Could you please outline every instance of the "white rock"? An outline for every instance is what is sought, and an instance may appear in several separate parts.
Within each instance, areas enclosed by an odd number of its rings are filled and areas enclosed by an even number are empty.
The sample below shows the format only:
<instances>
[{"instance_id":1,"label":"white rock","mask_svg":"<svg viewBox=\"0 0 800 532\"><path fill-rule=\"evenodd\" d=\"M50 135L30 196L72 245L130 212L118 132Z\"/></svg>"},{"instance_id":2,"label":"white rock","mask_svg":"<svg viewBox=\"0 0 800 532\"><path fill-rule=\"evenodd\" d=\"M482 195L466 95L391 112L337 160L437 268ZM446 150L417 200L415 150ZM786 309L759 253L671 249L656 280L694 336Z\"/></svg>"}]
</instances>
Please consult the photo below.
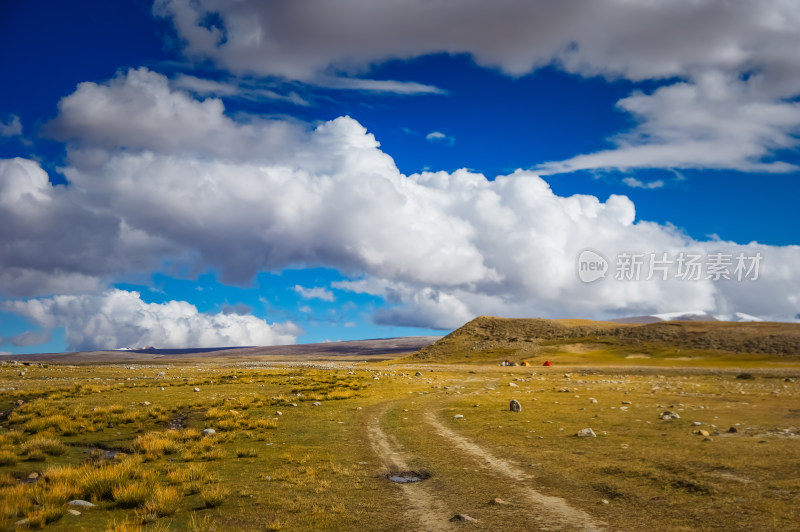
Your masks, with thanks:
<instances>
[{"instance_id":1,"label":"white rock","mask_svg":"<svg viewBox=\"0 0 800 532\"><path fill-rule=\"evenodd\" d=\"M458 415L455 415L453 419L459 420L457 419L463 419L464 417L464 416L460 414L456 414Z\"/></svg>"},{"instance_id":2,"label":"white rock","mask_svg":"<svg viewBox=\"0 0 800 532\"><path fill-rule=\"evenodd\" d=\"M202 436L210 436L216 434L216 433L215 429L211 428L205 428L201 433Z\"/></svg>"},{"instance_id":3,"label":"white rock","mask_svg":"<svg viewBox=\"0 0 800 532\"><path fill-rule=\"evenodd\" d=\"M581 437L596 437L596 433L590 428L586 428L581 430L576 434L576 436Z\"/></svg>"},{"instance_id":4,"label":"white rock","mask_svg":"<svg viewBox=\"0 0 800 532\"><path fill-rule=\"evenodd\" d=\"M200 392L200 388L196 387L192 390L195 392Z\"/></svg>"},{"instance_id":5,"label":"white rock","mask_svg":"<svg viewBox=\"0 0 800 532\"><path fill-rule=\"evenodd\" d=\"M80 507L85 508L92 508L96 505L88 501L82 500L72 500L67 503L68 506Z\"/></svg>"}]
</instances>

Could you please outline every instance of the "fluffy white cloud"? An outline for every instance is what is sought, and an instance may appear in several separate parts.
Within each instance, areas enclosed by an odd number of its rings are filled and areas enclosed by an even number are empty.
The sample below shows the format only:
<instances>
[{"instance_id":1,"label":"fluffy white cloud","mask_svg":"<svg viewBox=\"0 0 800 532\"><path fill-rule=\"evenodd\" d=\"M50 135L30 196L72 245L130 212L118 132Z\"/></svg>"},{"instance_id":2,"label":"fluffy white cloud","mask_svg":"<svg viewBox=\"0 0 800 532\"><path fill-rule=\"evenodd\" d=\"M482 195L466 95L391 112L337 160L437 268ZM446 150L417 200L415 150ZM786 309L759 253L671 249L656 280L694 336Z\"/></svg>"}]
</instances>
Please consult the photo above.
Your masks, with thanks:
<instances>
[{"instance_id":1,"label":"fluffy white cloud","mask_svg":"<svg viewBox=\"0 0 800 532\"><path fill-rule=\"evenodd\" d=\"M199 312L195 306L183 301L171 301L163 304L145 303L137 292L111 290L101 294L87 295L61 295L48 298L7 301L0 304L1 308L22 315L44 328L64 327L68 348L72 350L89 350L152 346L159 348L242 346L293 344L301 330L291 322L270 325L265 321L249 315L227 314L207 314Z\"/></svg>"},{"instance_id":2,"label":"fluffy white cloud","mask_svg":"<svg viewBox=\"0 0 800 532\"><path fill-rule=\"evenodd\" d=\"M314 0L302 2L280 2L205 0L157 0L153 12L172 20L189 56L212 60L227 70L327 84L333 78L330 73L361 74L377 63L435 53L468 54L479 64L517 77L551 64L578 75L641 80L683 79L647 94L635 94L618 102L621 109L631 113L640 125L616 140L616 148L541 165L541 173L561 173L587 169L636 168L721 168L748 171L788 172L796 168L768 160L777 149L797 146L800 120L796 98L800 93L800 4L793 0L768 0L757 2L718 0L631 1L627 0L563 0L559 1L501 0L489 3L476 0L383 0ZM381 83L344 78L339 83Z\"/></svg>"},{"instance_id":3,"label":"fluffy white cloud","mask_svg":"<svg viewBox=\"0 0 800 532\"><path fill-rule=\"evenodd\" d=\"M25 296L58 293L77 293L101 289L114 272L155 266L154 257L165 251L163 242L129 226L116 215L97 212L79 202L78 194L64 186L52 186L46 172L34 161L18 158L0 161L0 292L11 296Z\"/></svg>"},{"instance_id":4,"label":"fluffy white cloud","mask_svg":"<svg viewBox=\"0 0 800 532\"><path fill-rule=\"evenodd\" d=\"M556 60L571 72L642 79L683 76L692 71L721 66L732 71L768 65L771 77L797 77L800 7L791 0L770 0L756 3L719 0L678 0L671 2L612 0L564 0L557 2L518 0L500 0L489 4L476 0L385 0L379 3L366 0L315 0L299 3L278 3L253 0L157 0L153 12L171 18L190 56L210 58L227 69L308 80L334 66L345 71L363 68L382 60L415 57L432 53L471 54L479 64L495 67L517 76Z\"/></svg>"},{"instance_id":5,"label":"fluffy white cloud","mask_svg":"<svg viewBox=\"0 0 800 532\"><path fill-rule=\"evenodd\" d=\"M216 267L225 282L247 283L259 271L301 266L328 266L359 280L333 286L384 296L391 306L375 316L382 323L445 327L456 326L479 313L512 316L604 316L700 308L720 315L740 312L776 319L793 319L800 306L800 274L791 266L800 263L800 247L743 246L728 242L695 242L671 227L635 220L635 207L627 197L558 196L535 173L523 171L491 180L468 170L403 175L375 139L355 120L345 117L285 136L280 156L264 157L250 122L241 123L228 118L220 101L197 101L152 72L137 69L104 85L82 85L75 94L98 91L103 100L159 120L197 126L191 139L171 139L172 129L151 128L118 112L100 116L91 112L97 101L70 96L52 127L82 132L75 153L104 152L104 156L87 165L85 156L63 170L71 184L54 188L36 162L17 159L0 163L1 288L7 296L97 290L113 275L151 268L166 261L196 271ZM660 281L581 283L576 274L576 257L583 248L595 248L611 258L624 251L678 253L687 250L762 253L761 278L756 282ZM111 300L106 296L67 295L40 301L75 303L74 330L83 331L99 301ZM217 141L219 132L203 122L209 120L241 142L233 157L198 152ZM126 339L121 345L140 345L128 332L110 337ZM109 330L126 330L128 319L110 322ZM133 90L160 94L151 102ZM25 302L13 308L31 315ZM86 281L80 290L68 283Z\"/></svg>"},{"instance_id":6,"label":"fluffy white cloud","mask_svg":"<svg viewBox=\"0 0 800 532\"><path fill-rule=\"evenodd\" d=\"M765 81L759 75L744 81L711 72L694 82L678 83L660 88L650 94L636 93L620 101L618 106L633 115L640 124L632 130L615 138L616 149L578 156L564 161L542 164L537 169L540 173L550 174L597 168L681 168L734 169L752 172L786 172L798 170L797 166L781 161L765 161L774 151L796 147L800 130L800 103L765 99L759 88Z\"/></svg>"},{"instance_id":7,"label":"fluffy white cloud","mask_svg":"<svg viewBox=\"0 0 800 532\"><path fill-rule=\"evenodd\" d=\"M197 101L188 92L173 89L165 76L142 67L121 73L105 84L86 82L79 84L76 91L59 102L59 116L47 126L47 133L60 140L70 141L72 150L70 154L73 165L90 166L105 162L109 153L120 149L139 150L170 154L185 153L203 157L230 159L263 159L276 160L304 131L302 127L288 120L265 120L257 118L244 122L237 122L225 115L223 102L215 97Z\"/></svg>"},{"instance_id":8,"label":"fluffy white cloud","mask_svg":"<svg viewBox=\"0 0 800 532\"><path fill-rule=\"evenodd\" d=\"M333 292L323 287L317 287L309 288L297 285L293 289L304 299L319 299L324 301L333 302L334 298Z\"/></svg>"}]
</instances>

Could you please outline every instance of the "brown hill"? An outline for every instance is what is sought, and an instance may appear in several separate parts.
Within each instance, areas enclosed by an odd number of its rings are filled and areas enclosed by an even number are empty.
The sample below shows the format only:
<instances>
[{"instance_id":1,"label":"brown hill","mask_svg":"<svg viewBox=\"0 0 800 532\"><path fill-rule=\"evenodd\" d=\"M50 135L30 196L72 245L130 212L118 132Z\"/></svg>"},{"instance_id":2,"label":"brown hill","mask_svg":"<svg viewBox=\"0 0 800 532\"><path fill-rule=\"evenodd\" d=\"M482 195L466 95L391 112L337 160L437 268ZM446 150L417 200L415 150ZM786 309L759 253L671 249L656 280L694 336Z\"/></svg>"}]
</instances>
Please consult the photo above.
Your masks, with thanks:
<instances>
[{"instance_id":1,"label":"brown hill","mask_svg":"<svg viewBox=\"0 0 800 532\"><path fill-rule=\"evenodd\" d=\"M520 360L563 350L569 352L592 350L614 351L621 354L638 353L657 355L685 350L710 352L782 355L800 355L800 324L765 322L674 321L644 324L630 324L585 320L512 319L482 316L475 319L434 343L421 349L408 358L415 360L444 362L493 361L507 359Z\"/></svg>"}]
</instances>

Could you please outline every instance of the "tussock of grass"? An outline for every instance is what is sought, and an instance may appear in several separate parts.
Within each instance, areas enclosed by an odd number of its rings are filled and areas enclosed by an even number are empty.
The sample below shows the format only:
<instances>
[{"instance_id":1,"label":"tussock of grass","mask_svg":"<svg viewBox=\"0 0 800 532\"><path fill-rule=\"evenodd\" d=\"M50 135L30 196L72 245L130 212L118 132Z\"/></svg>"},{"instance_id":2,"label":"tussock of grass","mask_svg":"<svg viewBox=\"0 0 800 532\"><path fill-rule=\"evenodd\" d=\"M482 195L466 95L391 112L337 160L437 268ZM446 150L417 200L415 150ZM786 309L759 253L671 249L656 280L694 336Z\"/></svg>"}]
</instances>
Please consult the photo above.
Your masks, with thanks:
<instances>
[{"instance_id":1,"label":"tussock of grass","mask_svg":"<svg viewBox=\"0 0 800 532\"><path fill-rule=\"evenodd\" d=\"M21 448L23 453L27 455L31 459L31 455L35 453L42 453L51 456L59 456L65 453L67 449L58 439L47 436L36 436L23 444Z\"/></svg>"},{"instance_id":2,"label":"tussock of grass","mask_svg":"<svg viewBox=\"0 0 800 532\"><path fill-rule=\"evenodd\" d=\"M156 486L152 493L146 501L143 508L145 512L152 513L160 517L172 515L178 510L182 497L181 492L176 488L172 486Z\"/></svg>"},{"instance_id":3,"label":"tussock of grass","mask_svg":"<svg viewBox=\"0 0 800 532\"><path fill-rule=\"evenodd\" d=\"M148 483L139 481L117 486L113 488L112 497L116 505L120 508L134 508L143 506L152 490L152 485Z\"/></svg>"},{"instance_id":4,"label":"tussock of grass","mask_svg":"<svg viewBox=\"0 0 800 532\"><path fill-rule=\"evenodd\" d=\"M199 493L205 507L210 508L217 507L223 504L224 501L228 494L227 490L218 485L209 485L201 489Z\"/></svg>"},{"instance_id":5,"label":"tussock of grass","mask_svg":"<svg viewBox=\"0 0 800 532\"><path fill-rule=\"evenodd\" d=\"M16 453L6 450L0 450L0 466L12 466L17 464L18 460Z\"/></svg>"},{"instance_id":6,"label":"tussock of grass","mask_svg":"<svg viewBox=\"0 0 800 532\"><path fill-rule=\"evenodd\" d=\"M255 449L249 448L251 449L238 449L236 452L236 456L239 458L250 458L257 457L259 452Z\"/></svg>"}]
</instances>

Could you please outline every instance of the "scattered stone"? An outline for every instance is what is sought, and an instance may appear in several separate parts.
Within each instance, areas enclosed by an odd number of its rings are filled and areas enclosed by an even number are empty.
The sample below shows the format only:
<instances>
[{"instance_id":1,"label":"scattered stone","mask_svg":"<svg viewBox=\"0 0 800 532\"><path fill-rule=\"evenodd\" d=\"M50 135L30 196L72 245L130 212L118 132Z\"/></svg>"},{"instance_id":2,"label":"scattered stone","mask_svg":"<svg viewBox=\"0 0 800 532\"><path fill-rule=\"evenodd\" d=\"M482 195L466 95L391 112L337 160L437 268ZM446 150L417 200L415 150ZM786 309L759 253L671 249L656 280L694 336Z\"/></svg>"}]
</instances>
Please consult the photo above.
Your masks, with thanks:
<instances>
[{"instance_id":1,"label":"scattered stone","mask_svg":"<svg viewBox=\"0 0 800 532\"><path fill-rule=\"evenodd\" d=\"M152 403L148 401L145 401L140 404L143 406L150 406Z\"/></svg>"},{"instance_id":2,"label":"scattered stone","mask_svg":"<svg viewBox=\"0 0 800 532\"><path fill-rule=\"evenodd\" d=\"M708 431L704 430L698 430L694 433L700 436L708 437L710 434Z\"/></svg>"},{"instance_id":3,"label":"scattered stone","mask_svg":"<svg viewBox=\"0 0 800 532\"><path fill-rule=\"evenodd\" d=\"M692 426L699 426L703 423L699 422L695 421L696 422L692 422Z\"/></svg>"},{"instance_id":4,"label":"scattered stone","mask_svg":"<svg viewBox=\"0 0 800 532\"><path fill-rule=\"evenodd\" d=\"M19 374L20 378L21 377L26 375L26 372L24 371L20 371Z\"/></svg>"},{"instance_id":5,"label":"scattered stone","mask_svg":"<svg viewBox=\"0 0 800 532\"><path fill-rule=\"evenodd\" d=\"M741 373L737 375L736 378L737 379L747 380L754 379L754 377L752 374L748 373Z\"/></svg>"},{"instance_id":6,"label":"scattered stone","mask_svg":"<svg viewBox=\"0 0 800 532\"><path fill-rule=\"evenodd\" d=\"M39 476L40 476L38 472L33 472L28 475L27 478L30 481L34 481L38 480Z\"/></svg>"},{"instance_id":7,"label":"scattered stone","mask_svg":"<svg viewBox=\"0 0 800 532\"><path fill-rule=\"evenodd\" d=\"M606 499L600 499L602 500L598 501L598 504L607 505L609 504L609 501Z\"/></svg>"},{"instance_id":8,"label":"scattered stone","mask_svg":"<svg viewBox=\"0 0 800 532\"><path fill-rule=\"evenodd\" d=\"M708 442L713 441L711 437L705 437L703 440L704 442Z\"/></svg>"},{"instance_id":9,"label":"scattered stone","mask_svg":"<svg viewBox=\"0 0 800 532\"><path fill-rule=\"evenodd\" d=\"M165 372L161 371L162 372L158 372L157 375L158 378L161 378L165 377Z\"/></svg>"},{"instance_id":10,"label":"scattered stone","mask_svg":"<svg viewBox=\"0 0 800 532\"><path fill-rule=\"evenodd\" d=\"M81 512L77 510L73 509L68 509L67 512L71 515L76 516L80 516L81 514Z\"/></svg>"},{"instance_id":11,"label":"scattered stone","mask_svg":"<svg viewBox=\"0 0 800 532\"><path fill-rule=\"evenodd\" d=\"M311 406L321 406L321 402L317 401L315 402L313 402Z\"/></svg>"},{"instance_id":12,"label":"scattered stone","mask_svg":"<svg viewBox=\"0 0 800 532\"><path fill-rule=\"evenodd\" d=\"M596 404L598 401L594 398L589 398L589 402L593 404Z\"/></svg>"},{"instance_id":13,"label":"scattered stone","mask_svg":"<svg viewBox=\"0 0 800 532\"><path fill-rule=\"evenodd\" d=\"M280 411L276 411L275 415L278 416L282 416L282 412Z\"/></svg>"},{"instance_id":14,"label":"scattered stone","mask_svg":"<svg viewBox=\"0 0 800 532\"><path fill-rule=\"evenodd\" d=\"M630 405L633 403L630 401L622 401L621 404L626 405Z\"/></svg>"},{"instance_id":15,"label":"scattered stone","mask_svg":"<svg viewBox=\"0 0 800 532\"><path fill-rule=\"evenodd\" d=\"M417 371L415 374L416 377L423 376L422 372L421 371Z\"/></svg>"},{"instance_id":16,"label":"scattered stone","mask_svg":"<svg viewBox=\"0 0 800 532\"><path fill-rule=\"evenodd\" d=\"M794 383L795 381L795 379L794 378L790 378L786 377L784 382L790 383Z\"/></svg>"},{"instance_id":17,"label":"scattered stone","mask_svg":"<svg viewBox=\"0 0 800 532\"><path fill-rule=\"evenodd\" d=\"M477 404L473 404L473 407L477 408L478 407L481 405Z\"/></svg>"},{"instance_id":18,"label":"scattered stone","mask_svg":"<svg viewBox=\"0 0 800 532\"><path fill-rule=\"evenodd\" d=\"M296 407L299 405L296 403L289 403L288 407L289 406L292 407Z\"/></svg>"},{"instance_id":19,"label":"scattered stone","mask_svg":"<svg viewBox=\"0 0 800 532\"><path fill-rule=\"evenodd\" d=\"M494 505L507 505L510 504L506 501L502 499L498 498L493 498L489 503L489 504Z\"/></svg>"},{"instance_id":20,"label":"scattered stone","mask_svg":"<svg viewBox=\"0 0 800 532\"><path fill-rule=\"evenodd\" d=\"M665 411L661 414L660 419L665 420L680 419L680 415L675 412L669 411Z\"/></svg>"},{"instance_id":21,"label":"scattered stone","mask_svg":"<svg viewBox=\"0 0 800 532\"><path fill-rule=\"evenodd\" d=\"M518 385L512 382L508 384L510 385L508 386L513 387L518 387Z\"/></svg>"},{"instance_id":22,"label":"scattered stone","mask_svg":"<svg viewBox=\"0 0 800 532\"><path fill-rule=\"evenodd\" d=\"M465 514L456 514L448 520L451 522L477 522L477 520Z\"/></svg>"},{"instance_id":23,"label":"scattered stone","mask_svg":"<svg viewBox=\"0 0 800 532\"><path fill-rule=\"evenodd\" d=\"M515 399L510 402L510 410L513 412L520 412L521 410L521 404Z\"/></svg>"},{"instance_id":24,"label":"scattered stone","mask_svg":"<svg viewBox=\"0 0 800 532\"><path fill-rule=\"evenodd\" d=\"M575 435L578 437L597 437L596 433L590 428L586 428L581 430Z\"/></svg>"},{"instance_id":25,"label":"scattered stone","mask_svg":"<svg viewBox=\"0 0 800 532\"><path fill-rule=\"evenodd\" d=\"M200 392L200 388L196 387L192 390L195 392Z\"/></svg>"},{"instance_id":26,"label":"scattered stone","mask_svg":"<svg viewBox=\"0 0 800 532\"><path fill-rule=\"evenodd\" d=\"M30 523L29 519L25 518L15 522L15 526L22 528L26 528L28 527Z\"/></svg>"},{"instance_id":27,"label":"scattered stone","mask_svg":"<svg viewBox=\"0 0 800 532\"><path fill-rule=\"evenodd\" d=\"M23 406L21 405L25 404L25 401L21 399L18 399L15 404L16 404L17 407Z\"/></svg>"},{"instance_id":28,"label":"scattered stone","mask_svg":"<svg viewBox=\"0 0 800 532\"><path fill-rule=\"evenodd\" d=\"M737 433L738 431L738 429L736 427L732 426L728 429L727 433Z\"/></svg>"},{"instance_id":29,"label":"scattered stone","mask_svg":"<svg viewBox=\"0 0 800 532\"><path fill-rule=\"evenodd\" d=\"M69 506L85 508L92 508L96 505L88 501L82 500L72 500L67 503L68 507Z\"/></svg>"},{"instance_id":30,"label":"scattered stone","mask_svg":"<svg viewBox=\"0 0 800 532\"><path fill-rule=\"evenodd\" d=\"M160 391L164 391L165 389L165 387L160 387Z\"/></svg>"},{"instance_id":31,"label":"scattered stone","mask_svg":"<svg viewBox=\"0 0 800 532\"><path fill-rule=\"evenodd\" d=\"M208 436L215 435L216 433L215 429L211 428L205 428L207 429L203 429L201 433L202 436Z\"/></svg>"},{"instance_id":32,"label":"scattered stone","mask_svg":"<svg viewBox=\"0 0 800 532\"><path fill-rule=\"evenodd\" d=\"M460 414L456 414L453 419L457 420L462 419L464 419L464 416Z\"/></svg>"}]
</instances>

